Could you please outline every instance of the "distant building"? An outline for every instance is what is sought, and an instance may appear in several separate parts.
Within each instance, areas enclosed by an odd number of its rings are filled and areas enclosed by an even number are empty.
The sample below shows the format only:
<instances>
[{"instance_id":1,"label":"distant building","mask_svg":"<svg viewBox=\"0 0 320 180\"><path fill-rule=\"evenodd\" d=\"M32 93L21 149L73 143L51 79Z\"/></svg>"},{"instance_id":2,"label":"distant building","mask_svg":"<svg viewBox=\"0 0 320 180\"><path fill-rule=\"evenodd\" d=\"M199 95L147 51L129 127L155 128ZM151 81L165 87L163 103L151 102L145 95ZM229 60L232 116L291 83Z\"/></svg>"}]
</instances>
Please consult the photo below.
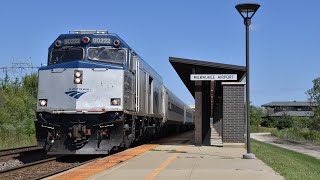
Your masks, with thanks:
<instances>
[{"instance_id":1,"label":"distant building","mask_svg":"<svg viewBox=\"0 0 320 180\"><path fill-rule=\"evenodd\" d=\"M279 102L274 101L276 102L272 102L265 104L261 105L261 107L263 107L267 109L267 115L264 117L279 117L284 116L303 117L313 117L314 115L314 111L312 110L316 107L317 107L316 103L312 103L303 101L277 101Z\"/></svg>"}]
</instances>

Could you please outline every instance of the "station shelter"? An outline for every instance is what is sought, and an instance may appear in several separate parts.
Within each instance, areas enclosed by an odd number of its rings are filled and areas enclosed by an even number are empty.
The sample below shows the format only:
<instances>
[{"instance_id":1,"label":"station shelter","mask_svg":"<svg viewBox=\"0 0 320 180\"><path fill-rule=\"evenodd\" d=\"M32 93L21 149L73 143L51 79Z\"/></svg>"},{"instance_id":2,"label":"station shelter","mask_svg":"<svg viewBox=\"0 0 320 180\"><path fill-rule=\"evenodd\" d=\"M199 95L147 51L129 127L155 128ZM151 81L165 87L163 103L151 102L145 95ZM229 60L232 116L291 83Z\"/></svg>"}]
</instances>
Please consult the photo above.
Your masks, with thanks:
<instances>
[{"instance_id":1,"label":"station shelter","mask_svg":"<svg viewBox=\"0 0 320 180\"><path fill-rule=\"evenodd\" d=\"M245 84L241 81L244 79L246 72L245 66L241 66L228 64L195 60L173 57L169 57L169 61L189 91L195 99L195 145L200 146L211 142L211 145L223 146L224 144L243 143L245 142L244 133L245 135L245 115L244 98ZM229 81L220 81L214 80L206 81L191 81L191 74L236 74L236 79Z\"/></svg>"}]
</instances>

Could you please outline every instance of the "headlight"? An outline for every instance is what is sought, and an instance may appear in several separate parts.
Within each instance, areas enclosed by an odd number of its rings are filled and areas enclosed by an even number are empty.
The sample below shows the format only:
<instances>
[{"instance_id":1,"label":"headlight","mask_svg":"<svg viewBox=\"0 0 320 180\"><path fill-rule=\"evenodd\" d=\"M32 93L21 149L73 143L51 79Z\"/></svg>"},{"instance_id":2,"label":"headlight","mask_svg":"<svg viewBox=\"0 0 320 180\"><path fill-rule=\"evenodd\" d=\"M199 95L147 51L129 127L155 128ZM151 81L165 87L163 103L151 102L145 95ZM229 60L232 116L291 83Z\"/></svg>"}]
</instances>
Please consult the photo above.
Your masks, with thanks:
<instances>
[{"instance_id":1,"label":"headlight","mask_svg":"<svg viewBox=\"0 0 320 180\"><path fill-rule=\"evenodd\" d=\"M47 99L40 99L39 101L39 105L42 106L47 106Z\"/></svg>"},{"instance_id":2,"label":"headlight","mask_svg":"<svg viewBox=\"0 0 320 180\"><path fill-rule=\"evenodd\" d=\"M75 70L74 73L74 83L77 84L82 84L82 79L83 75L81 70Z\"/></svg>"},{"instance_id":3,"label":"headlight","mask_svg":"<svg viewBox=\"0 0 320 180\"><path fill-rule=\"evenodd\" d=\"M121 105L121 99L119 98L111 98L111 105L115 105L116 106Z\"/></svg>"},{"instance_id":4,"label":"headlight","mask_svg":"<svg viewBox=\"0 0 320 180\"><path fill-rule=\"evenodd\" d=\"M81 77L81 72L77 71L76 71L74 75L76 75L74 76L78 78Z\"/></svg>"},{"instance_id":5,"label":"headlight","mask_svg":"<svg viewBox=\"0 0 320 180\"><path fill-rule=\"evenodd\" d=\"M79 78L75 78L75 82L76 84L80 84L81 83L81 79Z\"/></svg>"}]
</instances>

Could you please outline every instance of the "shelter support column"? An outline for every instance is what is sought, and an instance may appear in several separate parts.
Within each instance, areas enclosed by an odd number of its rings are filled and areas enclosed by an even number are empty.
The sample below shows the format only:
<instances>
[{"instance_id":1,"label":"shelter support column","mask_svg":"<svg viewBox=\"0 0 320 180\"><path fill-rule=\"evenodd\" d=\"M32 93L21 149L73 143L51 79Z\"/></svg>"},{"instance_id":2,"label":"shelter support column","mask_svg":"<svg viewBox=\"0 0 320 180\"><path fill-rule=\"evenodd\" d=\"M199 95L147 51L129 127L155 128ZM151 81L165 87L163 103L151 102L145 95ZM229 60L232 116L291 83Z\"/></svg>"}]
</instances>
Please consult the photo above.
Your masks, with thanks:
<instances>
[{"instance_id":1,"label":"shelter support column","mask_svg":"<svg viewBox=\"0 0 320 180\"><path fill-rule=\"evenodd\" d=\"M221 82L216 81L214 86L214 90L213 109L213 126L215 130L218 134L219 138L223 137L222 136L222 126L223 110L222 93L223 93L222 90Z\"/></svg>"},{"instance_id":2,"label":"shelter support column","mask_svg":"<svg viewBox=\"0 0 320 180\"><path fill-rule=\"evenodd\" d=\"M246 84L239 82L222 82L223 90L223 111L222 134L222 139L224 143L244 143L245 124L245 120L244 97L244 85Z\"/></svg>"},{"instance_id":3,"label":"shelter support column","mask_svg":"<svg viewBox=\"0 0 320 180\"><path fill-rule=\"evenodd\" d=\"M203 105L202 100L202 81L195 81L195 145L197 146L201 146L202 144L202 103Z\"/></svg>"},{"instance_id":4,"label":"shelter support column","mask_svg":"<svg viewBox=\"0 0 320 180\"><path fill-rule=\"evenodd\" d=\"M203 142L207 135L210 128L210 115L211 107L210 90L210 81L203 81L202 84L202 142Z\"/></svg>"},{"instance_id":5,"label":"shelter support column","mask_svg":"<svg viewBox=\"0 0 320 180\"><path fill-rule=\"evenodd\" d=\"M220 96L215 98L214 108L213 121L213 126L216 132L218 133L219 137L223 136L222 135L222 110L223 112L222 103L223 105L222 101L222 97Z\"/></svg>"}]
</instances>

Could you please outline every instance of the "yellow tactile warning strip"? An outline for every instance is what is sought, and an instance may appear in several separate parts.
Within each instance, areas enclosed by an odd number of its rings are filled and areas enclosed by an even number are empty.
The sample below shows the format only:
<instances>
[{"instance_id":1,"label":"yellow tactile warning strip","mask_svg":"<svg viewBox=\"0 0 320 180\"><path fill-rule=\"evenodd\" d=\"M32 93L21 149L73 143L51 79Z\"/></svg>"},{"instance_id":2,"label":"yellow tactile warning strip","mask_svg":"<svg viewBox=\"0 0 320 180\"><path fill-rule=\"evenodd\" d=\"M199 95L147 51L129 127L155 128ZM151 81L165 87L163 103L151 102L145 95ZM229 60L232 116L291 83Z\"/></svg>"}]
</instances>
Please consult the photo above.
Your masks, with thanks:
<instances>
[{"instance_id":1,"label":"yellow tactile warning strip","mask_svg":"<svg viewBox=\"0 0 320 180\"><path fill-rule=\"evenodd\" d=\"M155 169L149 174L148 175L145 180L152 180L166 167L173 161L176 159L179 154L180 153L174 153L174 154L167 158L160 166ZM186 145L183 146L177 149L178 152L183 150L188 146Z\"/></svg>"},{"instance_id":2,"label":"yellow tactile warning strip","mask_svg":"<svg viewBox=\"0 0 320 180\"><path fill-rule=\"evenodd\" d=\"M70 171L60 175L52 178L54 180L63 180L67 179L80 180L84 179L101 172L114 166L122 162L132 158L158 146L160 145L158 144L148 144L140 146L109 156L101 159L100 159L83 166Z\"/></svg>"}]
</instances>

